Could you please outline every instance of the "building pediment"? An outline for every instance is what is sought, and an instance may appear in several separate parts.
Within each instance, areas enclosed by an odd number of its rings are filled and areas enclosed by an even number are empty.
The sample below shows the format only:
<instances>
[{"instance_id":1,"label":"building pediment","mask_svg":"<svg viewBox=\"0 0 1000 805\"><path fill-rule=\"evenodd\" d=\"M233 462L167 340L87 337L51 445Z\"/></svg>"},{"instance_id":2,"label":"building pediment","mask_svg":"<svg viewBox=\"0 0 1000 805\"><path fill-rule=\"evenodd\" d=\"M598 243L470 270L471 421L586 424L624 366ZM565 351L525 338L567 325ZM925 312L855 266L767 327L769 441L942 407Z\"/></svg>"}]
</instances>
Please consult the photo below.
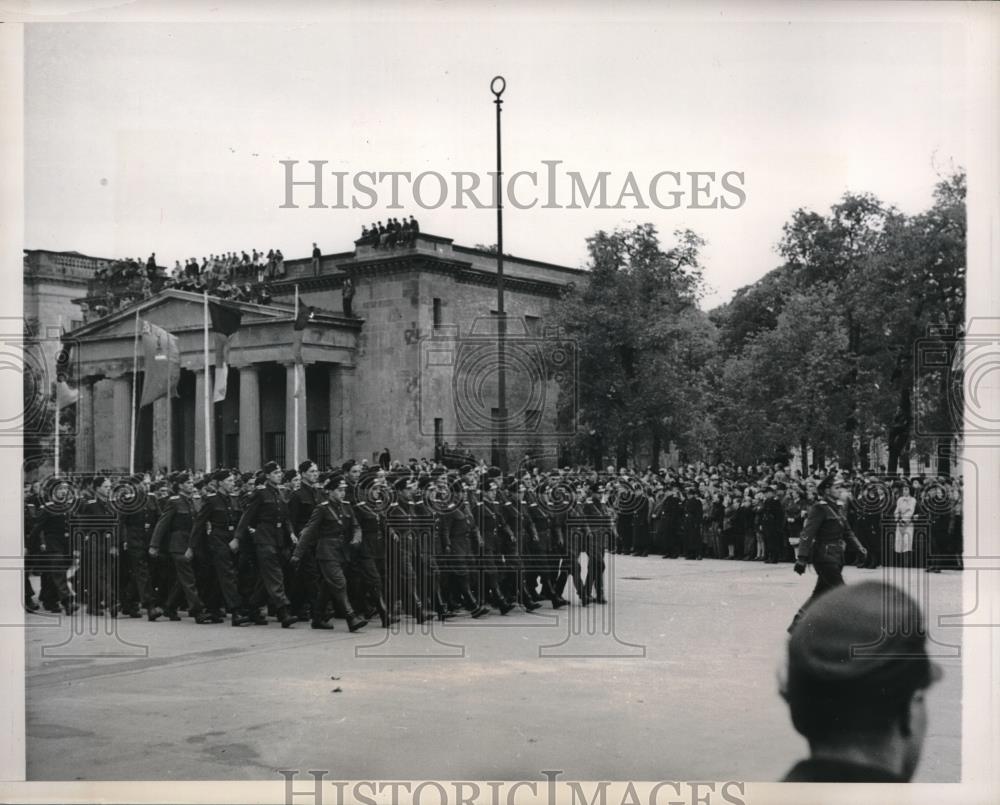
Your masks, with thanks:
<instances>
[{"instance_id":1,"label":"building pediment","mask_svg":"<svg viewBox=\"0 0 1000 805\"><path fill-rule=\"evenodd\" d=\"M167 289L155 296L80 327L67 334L66 341L76 347L82 376L117 377L133 370L136 319L158 325L178 338L182 368L197 370L204 367L204 297L192 292ZM263 305L225 300L227 307L239 309L243 313L240 328L230 339L230 363L235 366L266 362L290 362L294 360L294 345L296 340L294 307L289 305ZM363 320L319 312L315 314L301 335L302 362L308 364L322 361L353 365L358 332ZM210 342L210 350L214 361L214 342Z\"/></svg>"},{"instance_id":2,"label":"building pediment","mask_svg":"<svg viewBox=\"0 0 1000 805\"><path fill-rule=\"evenodd\" d=\"M134 337L136 314L141 319L160 326L173 333L202 328L204 321L204 300L201 294L173 289L166 289L158 294L72 331L71 336L78 339L127 337ZM225 300L227 307L238 309L243 313L243 326L251 326L256 323L294 320L294 308L285 304L265 305ZM222 301L210 296L209 301Z\"/></svg>"}]
</instances>

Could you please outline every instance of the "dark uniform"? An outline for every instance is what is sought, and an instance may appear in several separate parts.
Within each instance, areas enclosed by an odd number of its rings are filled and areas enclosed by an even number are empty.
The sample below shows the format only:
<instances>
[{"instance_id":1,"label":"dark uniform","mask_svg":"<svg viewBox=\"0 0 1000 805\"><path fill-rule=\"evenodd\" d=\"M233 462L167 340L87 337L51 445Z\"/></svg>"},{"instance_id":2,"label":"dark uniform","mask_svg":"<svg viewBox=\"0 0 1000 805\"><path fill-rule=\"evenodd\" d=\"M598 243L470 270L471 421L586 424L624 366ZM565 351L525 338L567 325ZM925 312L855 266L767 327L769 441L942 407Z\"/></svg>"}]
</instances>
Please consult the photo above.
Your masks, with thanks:
<instances>
[{"instance_id":1,"label":"dark uniform","mask_svg":"<svg viewBox=\"0 0 1000 805\"><path fill-rule=\"evenodd\" d=\"M851 529L846 518L829 499L823 498L812 505L808 513L797 550L797 564L812 563L817 575L817 582L810 597L797 612L789 629L790 633L809 607L824 592L844 584L842 575L846 546L849 541L858 551L864 552L863 547Z\"/></svg>"},{"instance_id":2,"label":"dark uniform","mask_svg":"<svg viewBox=\"0 0 1000 805\"><path fill-rule=\"evenodd\" d=\"M314 547L302 553L297 569L292 577L293 583L289 591L293 611L302 619L311 619L313 611L317 612L317 618L323 615L328 603L325 586L320 583L319 571ZM323 499L321 492L318 488L303 481L298 489L290 495L288 506L293 532L300 536L314 509Z\"/></svg>"},{"instance_id":3,"label":"dark uniform","mask_svg":"<svg viewBox=\"0 0 1000 805\"><path fill-rule=\"evenodd\" d=\"M190 537L190 543L196 554L203 556L206 563L213 570L227 610L232 616L233 625L239 625L248 621L243 615L244 607L238 584L238 562L236 554L230 547L241 515L235 501L230 495L214 490L203 497L201 507L195 517Z\"/></svg>"},{"instance_id":4,"label":"dark uniform","mask_svg":"<svg viewBox=\"0 0 1000 805\"><path fill-rule=\"evenodd\" d=\"M298 564L308 551L314 550L322 581L326 586L334 605L346 619L352 632L364 626L367 622L355 614L347 594L347 582L343 568L349 564L348 549L358 528L349 505L335 500L327 500L314 507L307 523L301 533L293 554L293 563ZM313 628L332 628L319 619L322 613L313 612Z\"/></svg>"},{"instance_id":5,"label":"dark uniform","mask_svg":"<svg viewBox=\"0 0 1000 805\"><path fill-rule=\"evenodd\" d=\"M30 542L37 544L42 558L40 565L43 573L42 580L43 588L51 584L53 596L66 613L70 614L77 609L67 582L67 573L73 562L72 547L68 515L53 510L50 503L39 509L34 518L30 536Z\"/></svg>"},{"instance_id":6,"label":"dark uniform","mask_svg":"<svg viewBox=\"0 0 1000 805\"><path fill-rule=\"evenodd\" d=\"M776 563L780 561L785 530L785 513L780 501L772 496L763 502L761 512L761 523L765 544L765 563Z\"/></svg>"},{"instance_id":7,"label":"dark uniform","mask_svg":"<svg viewBox=\"0 0 1000 805\"><path fill-rule=\"evenodd\" d=\"M456 593L465 607L473 612L475 618L487 613L488 609L475 599L470 589L468 575L475 563L475 558L479 554L482 541L476 522L466 498L460 503L454 503L444 512L438 516L436 526L437 542L442 555L438 562L443 571L447 572L450 581Z\"/></svg>"},{"instance_id":8,"label":"dark uniform","mask_svg":"<svg viewBox=\"0 0 1000 805\"><path fill-rule=\"evenodd\" d=\"M85 517L106 521L108 525L89 529L81 556L81 570L85 589L84 593L89 610L101 615L105 606L113 617L117 612L119 587L118 570L118 556L121 545L120 523L117 515L107 500L95 497L83 504L79 513Z\"/></svg>"},{"instance_id":9,"label":"dark uniform","mask_svg":"<svg viewBox=\"0 0 1000 805\"><path fill-rule=\"evenodd\" d=\"M390 559L385 581L390 600L400 599L420 623L424 620L423 602L417 583L415 568L419 564L420 530L427 530L431 522L428 512L411 501L391 503L386 512L387 545Z\"/></svg>"},{"instance_id":10,"label":"dark uniform","mask_svg":"<svg viewBox=\"0 0 1000 805\"><path fill-rule=\"evenodd\" d=\"M172 619L177 619L176 611L181 593L187 601L189 613L199 622L207 622L203 612L204 606L197 590L192 562L186 553L189 549L193 549L190 541L196 512L193 500L187 496L178 494L170 497L163 513L154 528L149 547L158 551L165 542L166 551L170 554L176 577L176 583L167 599L166 608Z\"/></svg>"},{"instance_id":11,"label":"dark uniform","mask_svg":"<svg viewBox=\"0 0 1000 805\"><path fill-rule=\"evenodd\" d=\"M291 626L295 619L288 613L289 601L285 593L283 567L290 543L288 507L282 499L277 487L267 484L255 489L250 496L236 529L235 536L242 546L249 529L254 528L253 541L258 570L268 597L275 608L284 628Z\"/></svg>"},{"instance_id":12,"label":"dark uniform","mask_svg":"<svg viewBox=\"0 0 1000 805\"><path fill-rule=\"evenodd\" d=\"M374 508L364 501L357 501L351 508L361 531L361 542L350 545L349 552L354 577L357 585L356 600L372 607L368 614L378 613L383 626L388 626L390 618L384 596L383 581L385 571L386 541L386 523L385 514L379 509Z\"/></svg>"},{"instance_id":13,"label":"dark uniform","mask_svg":"<svg viewBox=\"0 0 1000 805\"><path fill-rule=\"evenodd\" d=\"M122 566L125 574L123 589L124 606L130 615L138 616L140 605L147 609L147 616L154 621L162 613L158 611L150 571L148 548L152 529L159 517L154 498L148 497L138 511L123 514L121 518L124 546Z\"/></svg>"}]
</instances>

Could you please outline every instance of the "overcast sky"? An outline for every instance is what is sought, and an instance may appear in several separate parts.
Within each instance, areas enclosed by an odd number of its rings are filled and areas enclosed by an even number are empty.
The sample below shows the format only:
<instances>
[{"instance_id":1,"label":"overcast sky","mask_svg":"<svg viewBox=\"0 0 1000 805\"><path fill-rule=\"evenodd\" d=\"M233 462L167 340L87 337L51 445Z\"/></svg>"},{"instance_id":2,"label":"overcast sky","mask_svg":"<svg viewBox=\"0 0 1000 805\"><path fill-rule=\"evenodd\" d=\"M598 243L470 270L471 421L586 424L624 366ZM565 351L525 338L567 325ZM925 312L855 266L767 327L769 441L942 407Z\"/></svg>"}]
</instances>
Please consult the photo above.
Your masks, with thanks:
<instances>
[{"instance_id":1,"label":"overcast sky","mask_svg":"<svg viewBox=\"0 0 1000 805\"><path fill-rule=\"evenodd\" d=\"M281 248L286 257L306 256L315 240L325 252L349 251L363 223L395 214L385 193L374 210L306 209L308 193L298 193L299 210L278 209L284 199L282 159L321 159L340 171L488 171L494 168L494 108L488 82L498 72L507 77L504 116L504 171L543 170L542 159L591 178L606 170L612 204L630 170L644 187L660 171L742 171L746 201L739 209L505 210L505 252L568 265L585 264L585 238L602 228L652 221L669 244L672 230L690 226L709 242L703 253L711 307L779 264L774 248L784 222L798 206L825 211L846 191L869 191L911 213L928 207L937 173L964 162L966 113L964 29L942 21L840 22L835 20L693 21L640 6L635 11L458 20L433 10L412 16L341 14L338 22L287 24L70 24L30 26L26 35L26 246L110 257L144 256L155 250L159 263L231 250ZM467 245L496 242L494 210L415 209L423 229ZM335 189L332 178L325 184L329 204Z\"/></svg>"}]
</instances>

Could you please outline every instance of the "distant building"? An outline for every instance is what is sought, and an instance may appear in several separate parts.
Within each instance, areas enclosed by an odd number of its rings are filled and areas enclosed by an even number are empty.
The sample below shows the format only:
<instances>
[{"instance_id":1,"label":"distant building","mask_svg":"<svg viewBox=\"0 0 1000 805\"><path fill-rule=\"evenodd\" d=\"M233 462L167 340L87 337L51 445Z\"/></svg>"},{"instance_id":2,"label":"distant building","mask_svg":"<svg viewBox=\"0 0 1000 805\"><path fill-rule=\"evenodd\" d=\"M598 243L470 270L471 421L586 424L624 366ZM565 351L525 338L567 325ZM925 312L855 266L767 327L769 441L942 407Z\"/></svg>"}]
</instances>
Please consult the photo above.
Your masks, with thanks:
<instances>
[{"instance_id":1,"label":"distant building","mask_svg":"<svg viewBox=\"0 0 1000 805\"><path fill-rule=\"evenodd\" d=\"M205 374L202 295L171 288L72 330L79 389L76 471L126 471L129 461L133 382L142 383L143 367L133 374L136 315L177 335L181 351L180 398L159 400L137 412L136 469L191 467L204 469L206 439L211 449L211 465L253 469L272 459L288 467L298 457L333 465L347 458L373 458L387 445L396 459L431 455L444 443L465 448L486 459L499 460L494 433L496 410L496 254L453 244L452 239L421 233L413 244L388 250L357 242L353 251L321 256L318 275L311 258L285 260L285 277L271 283L272 303L264 305L241 302L242 326L232 339L227 399L212 406L208 423L203 412ZM560 391L573 397L576 354L545 327L553 305L566 285L586 278L584 270L509 256L504 258L508 340L509 463L513 465L526 454L553 456L560 435L573 427L571 400L568 420L556 414ZM81 297L87 274L101 262L77 266L52 252L31 252L26 259L26 317L29 257L47 268L38 274L31 309L36 318L50 321L62 311L67 324L81 320L71 299ZM301 303L316 310L302 337L302 364L294 363L294 294L297 285ZM73 269L72 282L41 284L41 274L58 274L56 267ZM347 278L353 285L352 316L344 315L343 290ZM296 372L304 394L293 396Z\"/></svg>"}]
</instances>

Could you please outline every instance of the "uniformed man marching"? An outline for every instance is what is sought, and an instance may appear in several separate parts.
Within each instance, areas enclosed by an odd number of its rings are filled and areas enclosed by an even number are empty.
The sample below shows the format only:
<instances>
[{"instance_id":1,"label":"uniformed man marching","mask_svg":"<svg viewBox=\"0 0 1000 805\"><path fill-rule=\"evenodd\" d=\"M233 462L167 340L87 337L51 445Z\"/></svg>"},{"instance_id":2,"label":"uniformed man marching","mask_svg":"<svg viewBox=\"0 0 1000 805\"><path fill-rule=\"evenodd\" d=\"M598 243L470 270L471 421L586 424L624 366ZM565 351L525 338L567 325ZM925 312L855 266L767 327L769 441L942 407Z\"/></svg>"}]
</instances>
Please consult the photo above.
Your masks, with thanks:
<instances>
[{"instance_id":1,"label":"uniformed man marching","mask_svg":"<svg viewBox=\"0 0 1000 805\"><path fill-rule=\"evenodd\" d=\"M158 556L161 545L165 546L171 557L176 576L177 585L169 596L166 609L171 620L181 620L176 610L180 591L186 598L189 613L195 618L196 623L202 624L216 622L206 611L197 589L192 561L194 553L190 540L196 512L193 500L194 486L188 473L180 472L172 476L173 492L163 513L156 524L150 541L149 554L154 557Z\"/></svg>"},{"instance_id":2,"label":"uniformed man marching","mask_svg":"<svg viewBox=\"0 0 1000 805\"><path fill-rule=\"evenodd\" d=\"M297 619L289 611L289 601L285 592L283 570L283 558L287 553L290 541L296 541L297 537L291 531L288 508L281 495L279 488L283 475L282 468L273 460L264 465L265 483L254 490L247 502L245 510L237 526L234 536L240 546L247 537L249 529L254 529L253 542L259 572L268 596L275 610L283 628L292 628Z\"/></svg>"},{"instance_id":3,"label":"uniformed man marching","mask_svg":"<svg viewBox=\"0 0 1000 805\"><path fill-rule=\"evenodd\" d=\"M846 545L849 541L863 558L867 558L867 550L860 542L851 529L844 514L840 509L840 503L846 500L847 488L832 476L827 476L817 487L819 498L809 510L800 538L794 570L800 575L804 573L807 565L811 562L817 574L817 581L812 594L796 614L787 631L791 633L807 608L824 592L844 584L842 574Z\"/></svg>"},{"instance_id":4,"label":"uniformed man marching","mask_svg":"<svg viewBox=\"0 0 1000 805\"><path fill-rule=\"evenodd\" d=\"M210 476L214 486L205 493L201 507L195 517L189 543L196 554L203 551L217 578L219 589L231 618L231 625L235 627L248 625L252 619L245 613L238 587L237 553L239 549L239 543L235 538L235 530L240 517L235 498L236 480L233 470L223 469Z\"/></svg>"},{"instance_id":5,"label":"uniformed man marching","mask_svg":"<svg viewBox=\"0 0 1000 805\"><path fill-rule=\"evenodd\" d=\"M333 473L326 481L325 487L330 493L330 498L315 506L296 546L291 559L293 566L297 566L307 552L314 550L322 580L327 587L334 605L347 620L349 631L354 632L367 625L367 621L354 612L347 594L347 582L342 568L349 563L348 552L350 545L360 543L361 535L350 507L345 501L347 484L342 473ZM334 629L333 625L324 620L324 613L313 611L311 626L315 629Z\"/></svg>"}]
</instances>

